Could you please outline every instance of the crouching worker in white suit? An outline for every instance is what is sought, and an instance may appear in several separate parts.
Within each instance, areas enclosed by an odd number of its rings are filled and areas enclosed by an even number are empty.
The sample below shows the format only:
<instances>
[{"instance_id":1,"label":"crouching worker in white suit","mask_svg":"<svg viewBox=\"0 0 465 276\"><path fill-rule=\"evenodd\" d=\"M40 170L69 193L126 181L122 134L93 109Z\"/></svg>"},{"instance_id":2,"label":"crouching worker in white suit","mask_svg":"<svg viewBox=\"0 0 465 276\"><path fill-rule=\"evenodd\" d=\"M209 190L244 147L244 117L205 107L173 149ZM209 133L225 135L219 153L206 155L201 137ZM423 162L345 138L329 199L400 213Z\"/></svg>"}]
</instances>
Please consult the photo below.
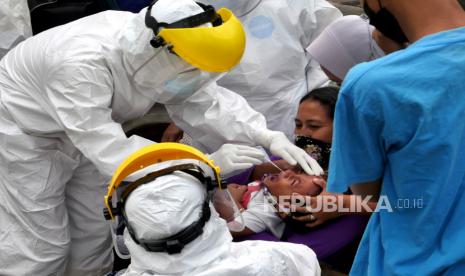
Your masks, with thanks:
<instances>
[{"instance_id":1,"label":"crouching worker in white suit","mask_svg":"<svg viewBox=\"0 0 465 276\"><path fill-rule=\"evenodd\" d=\"M244 50L245 38L241 24L227 9L217 11L210 7L200 6L191 0L160 0L138 14L114 11L100 13L48 30L28 39L6 54L0 63L0 275L101 275L111 270L112 264L111 237L108 225L101 215L101 200L106 184L118 165L131 153L154 142L135 136L126 138L120 123L144 115L156 102L164 104L169 108L178 107L178 118L190 126L202 123L202 130L224 143L228 140L249 145L259 144L311 171L309 164L319 173L318 167L279 133L267 130L264 118L247 106L245 100L232 92L217 93L213 82L211 89L201 89L238 63ZM231 171L249 166L262 160L263 154L254 149L231 146L221 150L230 154L211 154L225 169Z\"/></svg>"},{"instance_id":2,"label":"crouching worker in white suit","mask_svg":"<svg viewBox=\"0 0 465 276\"><path fill-rule=\"evenodd\" d=\"M222 185L218 172L219 168L198 151L189 146L172 143L160 143L140 150L128 158L118 169L111 182L106 200L108 218L122 217L126 227L124 234L124 239L131 255L131 263L126 271L116 274L128 276L168 275L225 276L247 275L262 276L303 276L320 275L320 268L314 252L306 246L281 242L249 241L234 243L224 220L219 217L210 199L214 202L218 193L227 193L227 189L223 190L215 189ZM133 181L123 187L119 183L129 175ZM115 191L120 190L121 197L114 201ZM150 166L141 173L140 169ZM138 175L134 177L135 170Z\"/></svg>"}]
</instances>

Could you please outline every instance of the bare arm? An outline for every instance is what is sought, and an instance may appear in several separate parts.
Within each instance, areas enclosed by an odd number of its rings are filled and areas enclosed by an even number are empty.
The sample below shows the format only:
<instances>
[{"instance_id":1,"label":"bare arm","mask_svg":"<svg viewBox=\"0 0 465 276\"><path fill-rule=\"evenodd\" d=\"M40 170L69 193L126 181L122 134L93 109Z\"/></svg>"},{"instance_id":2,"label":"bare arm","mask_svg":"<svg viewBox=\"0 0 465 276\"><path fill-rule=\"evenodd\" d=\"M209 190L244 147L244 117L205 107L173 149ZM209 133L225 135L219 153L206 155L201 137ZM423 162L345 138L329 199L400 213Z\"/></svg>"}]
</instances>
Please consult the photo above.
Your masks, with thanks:
<instances>
[{"instance_id":1,"label":"bare arm","mask_svg":"<svg viewBox=\"0 0 465 276\"><path fill-rule=\"evenodd\" d=\"M235 238L245 237L256 233L254 232L248 228L246 227L245 226L244 230L240 231L241 232L236 232L230 231L231 235Z\"/></svg>"},{"instance_id":2,"label":"bare arm","mask_svg":"<svg viewBox=\"0 0 465 276\"><path fill-rule=\"evenodd\" d=\"M374 181L363 183L355 184L350 186L351 191L354 195L358 195L363 197L372 196L372 199L376 201L380 198L379 197L381 186L381 180L379 179Z\"/></svg>"},{"instance_id":3,"label":"bare arm","mask_svg":"<svg viewBox=\"0 0 465 276\"><path fill-rule=\"evenodd\" d=\"M329 193L325 191L319 195L309 198L310 206L301 207L297 207L296 211L307 214L302 216L294 217L297 221L307 222L306 227L315 227L324 223L329 220L333 219L345 214L348 215L370 215L376 209L381 185L381 180L377 180L375 181L351 185L351 191L354 193L350 195ZM325 210L324 205L325 202L342 202L342 206L344 210ZM323 202L323 209L318 211L318 201ZM307 207L317 210L311 213Z\"/></svg>"}]
</instances>

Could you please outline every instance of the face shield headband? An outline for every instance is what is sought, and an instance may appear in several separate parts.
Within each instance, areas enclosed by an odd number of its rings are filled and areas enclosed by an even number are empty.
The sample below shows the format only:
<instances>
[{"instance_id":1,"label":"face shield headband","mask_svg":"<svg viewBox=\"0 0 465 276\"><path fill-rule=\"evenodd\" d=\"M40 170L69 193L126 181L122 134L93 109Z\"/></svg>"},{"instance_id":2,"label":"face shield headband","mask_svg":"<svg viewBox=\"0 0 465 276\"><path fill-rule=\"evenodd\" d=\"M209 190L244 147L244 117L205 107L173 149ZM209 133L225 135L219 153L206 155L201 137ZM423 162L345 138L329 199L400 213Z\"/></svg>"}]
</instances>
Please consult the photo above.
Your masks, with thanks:
<instances>
[{"instance_id":1,"label":"face shield headband","mask_svg":"<svg viewBox=\"0 0 465 276\"><path fill-rule=\"evenodd\" d=\"M145 18L145 22L146 26L152 30L156 36L150 42L153 47L156 48L166 45L166 43L162 37L158 35L160 31L160 27L165 28L171 29L186 28L193 28L203 24L210 23L214 26L218 26L222 24L222 19L216 12L213 6L207 5L197 2L196 2L204 11L204 12L179 20L169 24L163 22L159 22L151 15L152 7L159 0L154 0L149 6L146 13ZM171 44L170 48L171 50L173 46Z\"/></svg>"},{"instance_id":2,"label":"face shield headband","mask_svg":"<svg viewBox=\"0 0 465 276\"><path fill-rule=\"evenodd\" d=\"M227 9L223 8L217 12L212 6L196 2L204 11L201 13L170 23L158 22L151 14L153 5L158 1L154 0L148 8L145 17L145 25L152 30L155 36L149 43L155 48L163 47L167 45L169 51L177 55L188 63L195 67L208 72L226 72L239 63L245 49L245 32L240 21L236 18L232 12ZM207 23L211 23L213 27L198 27Z\"/></svg>"},{"instance_id":3,"label":"face shield headband","mask_svg":"<svg viewBox=\"0 0 465 276\"><path fill-rule=\"evenodd\" d=\"M140 150L132 155L124 162L120 166L111 181L105 201L104 215L107 220L115 219L115 216L120 216L130 235L135 242L146 250L153 252L166 252L170 254L180 253L184 246L194 240L203 233L203 227L210 217L209 196L207 195L203 204L200 218L184 229L177 233L167 238L158 240L137 240L134 230L129 223L125 211L125 203L130 194L138 187L147 183L151 182L157 178L178 171L186 173L194 177L204 184L207 191L211 191L218 187L226 190L225 184L222 184L219 174L219 168L214 166L211 160L208 160L202 153L191 147L185 145L174 143L159 143L147 147ZM192 163L178 165L159 170L152 172L137 180L126 185L115 207L112 204L112 196L124 178L136 171L147 166L157 163L179 159L194 159L202 161L212 168L214 177L207 175L201 167Z\"/></svg>"}]
</instances>

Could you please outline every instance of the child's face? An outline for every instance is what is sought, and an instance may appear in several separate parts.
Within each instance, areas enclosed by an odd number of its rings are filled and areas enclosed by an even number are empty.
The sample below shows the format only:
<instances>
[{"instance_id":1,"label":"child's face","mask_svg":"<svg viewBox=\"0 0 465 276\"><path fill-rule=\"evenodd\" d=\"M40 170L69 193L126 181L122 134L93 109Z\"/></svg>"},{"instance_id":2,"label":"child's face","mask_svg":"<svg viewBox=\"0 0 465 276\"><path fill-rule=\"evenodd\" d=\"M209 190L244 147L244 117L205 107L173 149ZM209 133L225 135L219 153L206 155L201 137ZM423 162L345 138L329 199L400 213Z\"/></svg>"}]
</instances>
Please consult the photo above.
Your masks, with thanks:
<instances>
[{"instance_id":1,"label":"child's face","mask_svg":"<svg viewBox=\"0 0 465 276\"><path fill-rule=\"evenodd\" d=\"M295 134L297 135L309 137L313 139L319 140L327 143L331 143L332 139L333 123L333 119L328 116L328 112L326 108L319 102L315 100L306 100L300 104L297 115L295 119Z\"/></svg>"},{"instance_id":2,"label":"child's face","mask_svg":"<svg viewBox=\"0 0 465 276\"><path fill-rule=\"evenodd\" d=\"M287 170L277 174L266 176L262 181L274 196L290 196L295 193L303 195L309 195L313 196L319 194L323 189L312 181L319 176L314 176L308 175L304 173L298 173L291 170Z\"/></svg>"}]
</instances>

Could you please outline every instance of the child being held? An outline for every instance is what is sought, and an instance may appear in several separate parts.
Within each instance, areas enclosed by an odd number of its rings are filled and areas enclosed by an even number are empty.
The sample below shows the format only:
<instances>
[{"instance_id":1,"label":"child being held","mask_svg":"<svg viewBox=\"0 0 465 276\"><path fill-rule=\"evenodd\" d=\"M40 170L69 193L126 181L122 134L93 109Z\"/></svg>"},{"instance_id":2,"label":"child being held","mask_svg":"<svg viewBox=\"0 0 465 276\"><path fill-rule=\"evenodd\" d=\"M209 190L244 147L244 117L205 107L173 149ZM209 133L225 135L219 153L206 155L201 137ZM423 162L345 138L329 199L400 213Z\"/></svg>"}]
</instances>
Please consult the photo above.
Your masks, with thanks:
<instances>
[{"instance_id":1,"label":"child being held","mask_svg":"<svg viewBox=\"0 0 465 276\"><path fill-rule=\"evenodd\" d=\"M245 225L245 229L240 232L232 232L233 237L239 237L261 232L267 230L280 239L284 232L285 226L282 215L278 211L278 206L279 200L285 198L290 199L291 196L297 194L305 196L313 196L318 194L323 190L324 180L320 177L308 175L303 172L291 170L286 170L276 174L266 175L260 180L252 182L247 185L229 184L228 189L236 204L240 208L243 221ZM219 210L220 216L224 218L224 214Z\"/></svg>"}]
</instances>

